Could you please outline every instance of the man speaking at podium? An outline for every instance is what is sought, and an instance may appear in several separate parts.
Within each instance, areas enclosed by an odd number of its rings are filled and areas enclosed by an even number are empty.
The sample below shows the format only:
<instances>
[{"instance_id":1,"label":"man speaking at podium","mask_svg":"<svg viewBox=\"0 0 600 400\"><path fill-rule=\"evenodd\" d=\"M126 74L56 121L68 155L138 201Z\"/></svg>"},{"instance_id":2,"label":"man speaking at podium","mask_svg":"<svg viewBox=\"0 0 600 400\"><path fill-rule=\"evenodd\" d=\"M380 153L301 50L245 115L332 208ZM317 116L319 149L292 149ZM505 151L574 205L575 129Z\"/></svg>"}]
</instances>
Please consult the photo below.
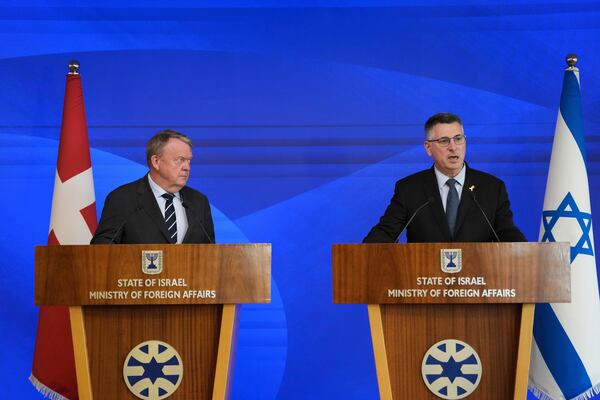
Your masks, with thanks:
<instances>
[{"instance_id":1,"label":"man speaking at podium","mask_svg":"<svg viewBox=\"0 0 600 400\"><path fill-rule=\"evenodd\" d=\"M113 191L107 196L98 227L91 244L124 243L130 244L169 243L215 243L214 227L209 204L207 197L198 191L185 186L189 178L192 155L192 143L189 137L173 130L163 130L154 135L147 144L146 155L149 173L140 179L122 186Z\"/></svg>"},{"instance_id":2,"label":"man speaking at podium","mask_svg":"<svg viewBox=\"0 0 600 400\"><path fill-rule=\"evenodd\" d=\"M485 242L496 241L515 242L526 241L524 235L514 224L508 196L504 182L489 174L471 168L464 162L467 140L460 118L456 115L448 113L438 113L429 118L425 125L425 139L424 146L427 154L434 159L434 164L430 169L419 172L399 180L396 185L394 194L384 214L364 239L363 243L393 243L398 241L403 231L407 230L407 242Z\"/></svg>"}]
</instances>

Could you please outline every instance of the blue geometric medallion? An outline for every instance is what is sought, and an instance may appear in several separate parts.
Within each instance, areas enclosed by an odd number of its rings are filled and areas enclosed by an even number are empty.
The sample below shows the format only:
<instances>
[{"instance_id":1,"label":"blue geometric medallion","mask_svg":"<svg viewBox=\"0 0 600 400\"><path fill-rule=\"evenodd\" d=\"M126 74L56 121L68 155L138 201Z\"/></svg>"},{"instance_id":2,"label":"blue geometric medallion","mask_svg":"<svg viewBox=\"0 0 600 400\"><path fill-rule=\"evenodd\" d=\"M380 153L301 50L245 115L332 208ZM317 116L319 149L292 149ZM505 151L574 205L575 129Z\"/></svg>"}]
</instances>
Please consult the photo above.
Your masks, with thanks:
<instances>
[{"instance_id":1,"label":"blue geometric medallion","mask_svg":"<svg viewBox=\"0 0 600 400\"><path fill-rule=\"evenodd\" d=\"M136 397L146 400L161 400L166 398L173 394L181 382L183 373L183 366L181 358L175 349L165 342L157 341L146 341L133 348L128 355L125 360L123 368L123 376L126 384L129 389Z\"/></svg>"},{"instance_id":2,"label":"blue geometric medallion","mask_svg":"<svg viewBox=\"0 0 600 400\"><path fill-rule=\"evenodd\" d=\"M448 339L439 342L430 347L423 357L422 368L422 374L424 382L430 391L438 397L452 400L465 398L475 391L481 379L482 371L481 361L473 348L466 343L453 339Z\"/></svg>"}]
</instances>

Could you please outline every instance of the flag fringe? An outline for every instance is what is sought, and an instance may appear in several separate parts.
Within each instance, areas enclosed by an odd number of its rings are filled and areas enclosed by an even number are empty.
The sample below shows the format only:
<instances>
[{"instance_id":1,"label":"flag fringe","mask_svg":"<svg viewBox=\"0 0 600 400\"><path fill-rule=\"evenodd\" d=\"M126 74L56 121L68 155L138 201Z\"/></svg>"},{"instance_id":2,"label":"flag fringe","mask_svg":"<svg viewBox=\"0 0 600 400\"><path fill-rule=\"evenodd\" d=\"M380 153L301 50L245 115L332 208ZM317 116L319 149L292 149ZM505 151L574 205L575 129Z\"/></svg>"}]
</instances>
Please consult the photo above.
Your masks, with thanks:
<instances>
[{"instance_id":1,"label":"flag fringe","mask_svg":"<svg viewBox=\"0 0 600 400\"><path fill-rule=\"evenodd\" d=\"M550 396L548 394L538 387L530 383L529 383L528 387L529 391L531 391L537 399L542 400L561 400Z\"/></svg>"},{"instance_id":2,"label":"flag fringe","mask_svg":"<svg viewBox=\"0 0 600 400\"><path fill-rule=\"evenodd\" d=\"M584 392L568 400L587 400L592 399L595 395L600 394L600 382L599 382ZM553 397L548 394L538 387L531 383L528 385L528 389L540 400L560 400Z\"/></svg>"},{"instance_id":3,"label":"flag fringe","mask_svg":"<svg viewBox=\"0 0 600 400\"><path fill-rule=\"evenodd\" d=\"M51 389L38 380L32 373L29 377L29 381L32 383L36 390L44 396L44 398L48 398L51 400L70 400L66 397L65 397Z\"/></svg>"}]
</instances>

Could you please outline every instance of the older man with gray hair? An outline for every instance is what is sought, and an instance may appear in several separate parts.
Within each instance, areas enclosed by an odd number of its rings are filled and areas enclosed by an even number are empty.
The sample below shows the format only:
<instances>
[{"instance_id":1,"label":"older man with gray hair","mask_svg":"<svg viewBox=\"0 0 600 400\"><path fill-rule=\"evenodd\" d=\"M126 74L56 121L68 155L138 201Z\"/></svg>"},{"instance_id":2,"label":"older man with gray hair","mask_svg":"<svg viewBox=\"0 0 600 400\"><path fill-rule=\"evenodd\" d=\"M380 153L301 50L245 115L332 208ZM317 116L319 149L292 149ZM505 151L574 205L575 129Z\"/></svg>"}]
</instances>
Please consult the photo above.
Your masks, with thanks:
<instances>
[{"instance_id":1,"label":"older man with gray hair","mask_svg":"<svg viewBox=\"0 0 600 400\"><path fill-rule=\"evenodd\" d=\"M107 196L98 227L91 244L114 243L214 243L215 239L213 222L209 202L206 196L195 190L186 186L189 177L192 157L192 141L188 136L173 130L163 130L154 135L149 141L146 148L146 158L150 173L140 179L117 188Z\"/></svg>"}]
</instances>

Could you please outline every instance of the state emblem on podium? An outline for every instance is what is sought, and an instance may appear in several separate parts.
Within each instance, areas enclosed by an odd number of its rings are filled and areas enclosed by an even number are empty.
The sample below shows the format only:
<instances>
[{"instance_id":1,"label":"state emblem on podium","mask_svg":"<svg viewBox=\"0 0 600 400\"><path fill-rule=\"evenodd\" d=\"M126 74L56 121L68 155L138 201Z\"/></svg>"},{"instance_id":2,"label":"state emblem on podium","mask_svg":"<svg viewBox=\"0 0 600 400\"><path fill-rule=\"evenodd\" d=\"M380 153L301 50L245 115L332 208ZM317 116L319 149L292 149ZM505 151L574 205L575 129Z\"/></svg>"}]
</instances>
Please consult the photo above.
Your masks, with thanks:
<instances>
[{"instance_id":1,"label":"state emblem on podium","mask_svg":"<svg viewBox=\"0 0 600 400\"><path fill-rule=\"evenodd\" d=\"M152 275L161 273L163 270L163 254L162 250L142 250L142 273Z\"/></svg>"},{"instance_id":2,"label":"state emblem on podium","mask_svg":"<svg viewBox=\"0 0 600 400\"><path fill-rule=\"evenodd\" d=\"M462 271L462 249L441 249L440 254L440 262L442 271L448 273L456 273Z\"/></svg>"}]
</instances>

